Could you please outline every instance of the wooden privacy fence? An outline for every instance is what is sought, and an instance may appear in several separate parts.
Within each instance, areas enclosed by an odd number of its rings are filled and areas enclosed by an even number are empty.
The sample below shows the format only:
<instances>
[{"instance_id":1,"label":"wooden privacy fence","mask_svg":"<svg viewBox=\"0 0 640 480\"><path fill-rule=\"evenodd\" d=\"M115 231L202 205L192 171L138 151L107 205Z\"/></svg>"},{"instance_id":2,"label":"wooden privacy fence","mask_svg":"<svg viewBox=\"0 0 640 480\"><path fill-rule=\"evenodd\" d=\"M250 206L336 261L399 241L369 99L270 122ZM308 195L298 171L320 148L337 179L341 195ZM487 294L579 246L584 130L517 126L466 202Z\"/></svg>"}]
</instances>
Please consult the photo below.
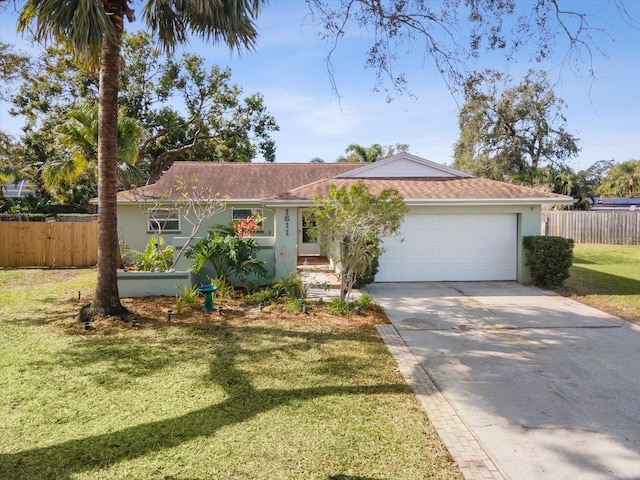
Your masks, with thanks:
<instances>
[{"instance_id":1,"label":"wooden privacy fence","mask_svg":"<svg viewBox=\"0 0 640 480\"><path fill-rule=\"evenodd\" d=\"M640 211L634 211L596 212L592 211L542 211L542 233L545 235L560 236L573 239L578 243L621 244L640 244Z\"/></svg>"},{"instance_id":2,"label":"wooden privacy fence","mask_svg":"<svg viewBox=\"0 0 640 480\"><path fill-rule=\"evenodd\" d=\"M0 222L0 267L48 267L52 268L71 267L91 267L97 263L97 244L98 234L97 221L90 222Z\"/></svg>"}]
</instances>

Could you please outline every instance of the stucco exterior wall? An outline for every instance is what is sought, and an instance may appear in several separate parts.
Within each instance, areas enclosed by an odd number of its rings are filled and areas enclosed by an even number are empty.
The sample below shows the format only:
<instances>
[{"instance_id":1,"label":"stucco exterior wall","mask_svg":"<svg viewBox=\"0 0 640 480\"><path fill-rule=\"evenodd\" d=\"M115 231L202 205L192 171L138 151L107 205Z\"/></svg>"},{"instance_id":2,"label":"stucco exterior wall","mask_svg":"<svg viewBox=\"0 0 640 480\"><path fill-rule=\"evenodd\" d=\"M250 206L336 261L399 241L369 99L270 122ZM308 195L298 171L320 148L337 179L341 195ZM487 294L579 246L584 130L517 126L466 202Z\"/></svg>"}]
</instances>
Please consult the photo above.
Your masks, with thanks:
<instances>
[{"instance_id":1,"label":"stucco exterior wall","mask_svg":"<svg viewBox=\"0 0 640 480\"><path fill-rule=\"evenodd\" d=\"M264 232L253 235L260 246L259 258L267 263L269 274L276 278L282 277L296 270L300 229L299 220L299 211L309 207L300 205L284 206L267 206L256 204L237 204L238 208L263 208ZM508 213L517 215L518 250L517 255L517 281L525 283L531 280L529 269L525 265L526 260L522 242L523 235L541 235L541 205L522 204L524 205L427 205L410 207L410 214L469 214ZM134 249L140 251L144 249L152 234L147 231L147 215L138 205L118 205L118 229L124 240L125 244ZM191 231L191 225L182 218L181 233L169 232L164 234L165 242L178 249L184 244L185 238ZM202 226L196 237L204 236L211 225L230 223L232 217L232 209L235 205L229 204L225 210L219 213ZM177 271L188 269L188 259L182 257L176 266ZM195 278L199 282L206 281L208 275L214 273L205 270Z\"/></svg>"},{"instance_id":2,"label":"stucco exterior wall","mask_svg":"<svg viewBox=\"0 0 640 480\"><path fill-rule=\"evenodd\" d=\"M189 271L159 272L118 271L117 276L119 295L122 297L141 297L158 295L169 296L175 296L179 294L183 286L191 287L193 284L192 273Z\"/></svg>"},{"instance_id":3,"label":"stucco exterior wall","mask_svg":"<svg viewBox=\"0 0 640 480\"><path fill-rule=\"evenodd\" d=\"M275 259L275 278L283 277L296 270L298 250L298 239L300 227L298 223L298 207L294 206L290 207L277 207L273 208L275 220L275 242L274 247Z\"/></svg>"},{"instance_id":4,"label":"stucco exterior wall","mask_svg":"<svg viewBox=\"0 0 640 480\"><path fill-rule=\"evenodd\" d=\"M244 209L263 208L263 231L253 235L259 246L258 258L265 262L270 276L275 275L275 256L274 251L275 239L273 235L275 231L274 210L269 210L258 204L229 204L227 208L209 219L201 226L191 244L207 234L209 227L216 225L225 225L232 221L233 208L240 208ZM127 246L137 251L143 251L153 234L147 231L147 216L146 211L136 204L118 204L118 231ZM174 246L174 252L178 252L188 239L193 227L187 220L181 218L181 232L163 232L162 237L165 241L165 246L170 245ZM206 282L213 273L211 268L205 267L200 275L193 275L196 283ZM189 260L183 255L174 266L177 271L189 269Z\"/></svg>"},{"instance_id":5,"label":"stucco exterior wall","mask_svg":"<svg viewBox=\"0 0 640 480\"><path fill-rule=\"evenodd\" d=\"M147 232L147 214L145 210L136 204L118 204L118 232L122 237L126 245L138 251L143 250L154 232ZM234 208L250 209L263 208L263 231L255 233L254 237L269 237L274 236L275 230L274 224L273 211L268 210L259 204L229 204L225 209L206 221L195 235L201 237L207 234L208 228L214 225L226 225L232 221L232 213ZM167 246L173 243L169 240L175 237L184 237L189 236L193 228L191 224L181 217L181 232L167 232L163 233Z\"/></svg>"}]
</instances>

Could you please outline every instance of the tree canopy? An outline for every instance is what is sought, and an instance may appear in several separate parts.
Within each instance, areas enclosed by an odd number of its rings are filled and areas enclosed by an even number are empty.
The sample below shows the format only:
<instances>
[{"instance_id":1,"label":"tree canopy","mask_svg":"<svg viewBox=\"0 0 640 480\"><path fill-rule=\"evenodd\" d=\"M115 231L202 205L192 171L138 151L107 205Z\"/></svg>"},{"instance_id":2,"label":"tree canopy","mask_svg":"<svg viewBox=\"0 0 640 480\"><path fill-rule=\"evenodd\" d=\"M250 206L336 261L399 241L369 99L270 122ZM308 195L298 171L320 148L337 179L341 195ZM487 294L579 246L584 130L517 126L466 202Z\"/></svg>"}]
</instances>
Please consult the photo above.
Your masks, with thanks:
<instances>
[{"instance_id":1,"label":"tree canopy","mask_svg":"<svg viewBox=\"0 0 640 480\"><path fill-rule=\"evenodd\" d=\"M346 156L341 156L336 159L336 162L341 163L372 163L391 156L397 153L404 152L408 152L410 146L406 144L398 144L386 146L383 146L377 143L372 144L370 147L365 147L359 144L354 143L349 145L345 150Z\"/></svg>"},{"instance_id":2,"label":"tree canopy","mask_svg":"<svg viewBox=\"0 0 640 480\"><path fill-rule=\"evenodd\" d=\"M637 196L640 192L640 160L627 160L613 166L607 173L597 191L600 196L613 197L632 197Z\"/></svg>"},{"instance_id":3,"label":"tree canopy","mask_svg":"<svg viewBox=\"0 0 640 480\"><path fill-rule=\"evenodd\" d=\"M349 188L345 186L339 188L331 186L327 198L314 197L314 209L308 214L313 216L316 225L309 231L313 238L319 241L325 250L334 252L334 257L339 259L341 290L341 301L348 299L351 291L358 278L366 275L383 250L380 244L383 238L396 234L408 209L404 203L403 197L394 188L384 189L378 195L371 194L366 184L359 182Z\"/></svg>"},{"instance_id":4,"label":"tree canopy","mask_svg":"<svg viewBox=\"0 0 640 480\"><path fill-rule=\"evenodd\" d=\"M336 161L340 163L371 163L379 160L383 158L383 147L379 144L375 143L368 148L358 144L350 144L345 150L346 156L339 157Z\"/></svg>"},{"instance_id":5,"label":"tree canopy","mask_svg":"<svg viewBox=\"0 0 640 480\"><path fill-rule=\"evenodd\" d=\"M377 89L387 91L390 98L393 92L410 92L411 88L403 67L403 61L417 61L411 54L422 55L425 64L439 72L452 90L464 84L468 74L469 65L477 58L489 53L500 56L498 60L508 64L520 53L532 64L540 63L557 53L576 70L586 69L593 76L593 55L603 54L602 41L610 39L608 26L602 16L588 13L587 2L571 3L564 0L458 0L437 2L396 0L382 0L373 2L369 0L306 0L313 18L322 28L322 36L331 44L327 59L328 69L333 80L332 57L343 39L355 31L365 31L372 37L366 52L365 67L375 71ZM633 28L638 28L638 21L622 0L614 2L615 13ZM607 3L602 9L611 8Z\"/></svg>"},{"instance_id":6,"label":"tree canopy","mask_svg":"<svg viewBox=\"0 0 640 480\"><path fill-rule=\"evenodd\" d=\"M568 132L563 111L565 107L563 100L556 96L543 71L530 71L520 83L509 87L510 78L499 72L487 70L473 75L465 83L465 101L459 116L460 137L455 145L453 167L479 176L500 180L514 180L520 183L536 183L540 167L549 166L560 170L566 168L568 160L576 156L579 151L578 139Z\"/></svg>"},{"instance_id":7,"label":"tree canopy","mask_svg":"<svg viewBox=\"0 0 640 480\"><path fill-rule=\"evenodd\" d=\"M279 128L274 118L269 114L260 93L244 96L241 87L232 83L232 71L214 66L205 70L203 57L191 54L178 58L168 58L152 45L151 37L145 31L123 36L122 66L119 77L122 90L118 98L120 125L118 155L122 159L122 143L126 138L129 151L127 157L136 160L119 164L121 173L136 173L137 177L121 175L118 181L119 188L155 182L163 171L177 160L206 161L251 161L259 156L268 161L275 161L275 143L270 135ZM50 47L24 67L18 89L12 98L11 113L25 118L22 136L15 142L20 154L6 156L21 170L18 160L27 157L27 165L40 164L38 169L24 169L33 185L40 185L40 196L84 208L97 191L97 74L81 68L64 49ZM137 136L121 136L123 128L136 123L141 126ZM49 174L61 173L81 164L88 168L75 169L74 177ZM84 120L83 135L79 135L80 119ZM84 113L93 112L91 118ZM85 156L82 162L78 154ZM125 168L134 165L137 169Z\"/></svg>"}]
</instances>

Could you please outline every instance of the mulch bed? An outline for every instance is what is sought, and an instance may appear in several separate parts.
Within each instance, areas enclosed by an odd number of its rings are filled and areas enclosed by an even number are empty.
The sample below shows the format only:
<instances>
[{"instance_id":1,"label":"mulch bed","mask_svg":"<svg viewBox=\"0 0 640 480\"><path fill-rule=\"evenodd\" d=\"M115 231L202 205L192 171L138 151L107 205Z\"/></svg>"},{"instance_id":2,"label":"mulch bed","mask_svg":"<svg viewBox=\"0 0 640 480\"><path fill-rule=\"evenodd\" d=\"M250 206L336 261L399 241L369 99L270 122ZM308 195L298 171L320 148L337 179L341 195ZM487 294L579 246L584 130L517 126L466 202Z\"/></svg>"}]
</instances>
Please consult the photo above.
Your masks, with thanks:
<instances>
[{"instance_id":1,"label":"mulch bed","mask_svg":"<svg viewBox=\"0 0 640 480\"><path fill-rule=\"evenodd\" d=\"M198 307L185 307L179 314L176 310L175 298L166 296L152 296L146 297L121 299L121 303L130 312L126 315L115 317L95 317L87 329L75 318L80 306L76 298L60 305L54 325L69 334L96 335L124 334L130 332L161 328L171 325L179 326L202 325L200 326L294 323L306 323L323 324L341 327L364 328L373 328L377 325L389 323L388 317L373 306L366 308L358 314L354 313L344 316L327 313L327 304L322 302L307 302L307 314L287 310L283 304L273 304L261 309L256 306L243 305L240 298L224 299L221 304L217 300L214 305L214 312L204 312L204 299ZM90 302L90 295L82 298L82 304ZM217 311L218 305L223 305L222 314Z\"/></svg>"}]
</instances>

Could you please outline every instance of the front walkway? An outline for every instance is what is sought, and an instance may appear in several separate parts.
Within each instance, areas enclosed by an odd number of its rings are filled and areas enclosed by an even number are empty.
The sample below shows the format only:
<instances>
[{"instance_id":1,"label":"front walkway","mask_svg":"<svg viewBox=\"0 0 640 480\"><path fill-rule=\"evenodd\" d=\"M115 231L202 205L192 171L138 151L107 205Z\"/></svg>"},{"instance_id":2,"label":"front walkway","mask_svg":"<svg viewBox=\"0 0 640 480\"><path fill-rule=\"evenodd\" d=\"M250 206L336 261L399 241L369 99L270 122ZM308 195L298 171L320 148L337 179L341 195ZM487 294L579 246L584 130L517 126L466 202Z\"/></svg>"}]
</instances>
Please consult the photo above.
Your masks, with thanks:
<instances>
[{"instance_id":1,"label":"front walkway","mask_svg":"<svg viewBox=\"0 0 640 480\"><path fill-rule=\"evenodd\" d=\"M313 257L303 258L302 256L298 263L298 271L306 292L306 298L312 300L316 300L332 298L340 296L340 281L326 258L327 257ZM354 289L351 293L351 300L355 300L359 298L360 294L359 290Z\"/></svg>"}]
</instances>

